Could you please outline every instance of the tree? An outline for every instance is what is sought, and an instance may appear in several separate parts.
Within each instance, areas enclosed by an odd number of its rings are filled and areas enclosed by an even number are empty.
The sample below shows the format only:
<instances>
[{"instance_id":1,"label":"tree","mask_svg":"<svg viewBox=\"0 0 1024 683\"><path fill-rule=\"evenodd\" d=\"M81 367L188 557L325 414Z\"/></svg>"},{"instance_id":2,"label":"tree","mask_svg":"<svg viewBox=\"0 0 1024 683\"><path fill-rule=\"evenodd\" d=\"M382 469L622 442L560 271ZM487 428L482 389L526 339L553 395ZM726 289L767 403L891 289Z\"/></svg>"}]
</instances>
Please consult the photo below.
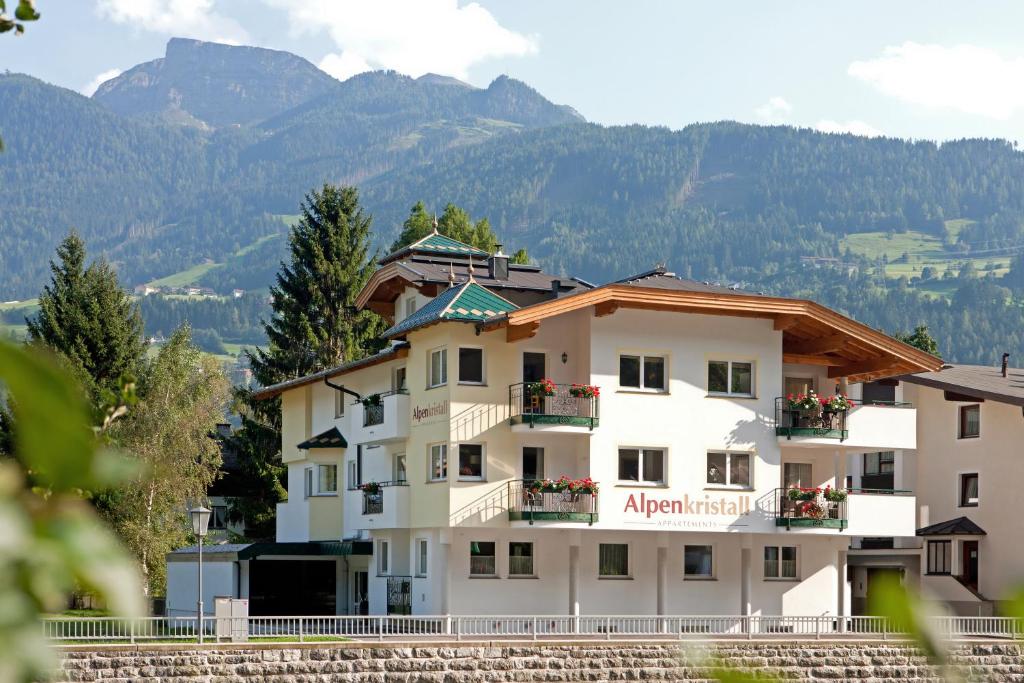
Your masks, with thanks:
<instances>
[{"instance_id":1,"label":"tree","mask_svg":"<svg viewBox=\"0 0 1024 683\"><path fill-rule=\"evenodd\" d=\"M896 339L935 356L941 358L936 340L930 335L928 325L926 324L921 324L916 326L912 333L898 332L894 335Z\"/></svg>"},{"instance_id":2,"label":"tree","mask_svg":"<svg viewBox=\"0 0 1024 683\"><path fill-rule=\"evenodd\" d=\"M124 379L135 372L145 349L142 320L137 306L120 286L116 272L102 259L85 267L86 253L84 242L73 231L60 244L57 251L58 262L51 261L51 283L45 287L39 298L40 311L36 317L27 320L29 340L47 345L65 359L86 385L94 404L98 404L104 392L117 392Z\"/></svg>"},{"instance_id":3,"label":"tree","mask_svg":"<svg viewBox=\"0 0 1024 683\"><path fill-rule=\"evenodd\" d=\"M217 477L221 460L218 444L212 437L230 396L229 383L216 360L204 354L192 343L189 327L181 326L142 372L138 389L139 401L123 420L116 424L111 433L121 447L139 461L141 473L126 485L108 492L104 512L112 526L134 555L145 582L147 594L161 594L165 585L165 555L186 542L190 529L187 511L190 503L203 500L209 487Z\"/></svg>"},{"instance_id":4,"label":"tree","mask_svg":"<svg viewBox=\"0 0 1024 683\"><path fill-rule=\"evenodd\" d=\"M491 228L487 218L480 219L474 223L467 211L449 202L437 222L437 230L441 234L490 253L500 241ZM430 234L434 228L434 219L429 215L423 202L419 200L412 208L409 216L403 224L403 229L391 248L392 253L417 241ZM510 259L512 263L528 263L528 256L525 249L518 249Z\"/></svg>"},{"instance_id":5,"label":"tree","mask_svg":"<svg viewBox=\"0 0 1024 683\"><path fill-rule=\"evenodd\" d=\"M264 326L269 348L245 351L256 382L265 386L354 360L379 350L385 321L372 312L356 310L355 299L375 269L376 255L369 252L371 217L363 213L356 188L325 185L305 196L299 221L292 227L289 239L290 263L283 263L271 291L272 317ZM228 512L233 519L242 518L255 535L265 533L277 502L283 499L284 468L279 462L280 436L280 404L278 400L256 401L250 392L242 390L237 397L243 405L243 426L232 440L243 464L243 475L252 486L250 498L234 502Z\"/></svg>"},{"instance_id":6,"label":"tree","mask_svg":"<svg viewBox=\"0 0 1024 683\"><path fill-rule=\"evenodd\" d=\"M40 14L34 9L33 0L18 0L18 4L15 10L13 18L6 16L6 0L0 0L0 34L12 31L17 35L21 35L24 31L24 22L39 20ZM0 152L4 149L2 138L0 138Z\"/></svg>"}]
</instances>

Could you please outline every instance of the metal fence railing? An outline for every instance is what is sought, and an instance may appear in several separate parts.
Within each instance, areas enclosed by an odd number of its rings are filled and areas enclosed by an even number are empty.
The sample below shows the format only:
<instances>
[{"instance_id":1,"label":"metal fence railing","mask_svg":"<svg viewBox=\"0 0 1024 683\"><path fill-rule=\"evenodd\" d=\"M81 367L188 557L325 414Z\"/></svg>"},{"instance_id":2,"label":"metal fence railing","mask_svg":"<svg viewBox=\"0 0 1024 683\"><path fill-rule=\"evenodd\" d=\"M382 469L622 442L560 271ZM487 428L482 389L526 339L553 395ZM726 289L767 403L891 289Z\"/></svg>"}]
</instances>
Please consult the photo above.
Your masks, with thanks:
<instances>
[{"instance_id":1,"label":"metal fence railing","mask_svg":"<svg viewBox=\"0 0 1024 683\"><path fill-rule=\"evenodd\" d=\"M867 616L593 616L589 615L423 616L393 614L385 616L295 616L203 617L203 631L206 641L235 640L297 642L323 640L449 639L458 640L479 638L526 639L698 638L705 639L768 639L905 638L903 630L886 618ZM82 642L196 641L198 634L196 617L152 617L131 621L100 617L53 617L42 620L43 634L52 641L69 643ZM1003 639L1024 639L1024 621L1007 617L932 617L926 623L939 637L951 640L984 638Z\"/></svg>"}]
</instances>

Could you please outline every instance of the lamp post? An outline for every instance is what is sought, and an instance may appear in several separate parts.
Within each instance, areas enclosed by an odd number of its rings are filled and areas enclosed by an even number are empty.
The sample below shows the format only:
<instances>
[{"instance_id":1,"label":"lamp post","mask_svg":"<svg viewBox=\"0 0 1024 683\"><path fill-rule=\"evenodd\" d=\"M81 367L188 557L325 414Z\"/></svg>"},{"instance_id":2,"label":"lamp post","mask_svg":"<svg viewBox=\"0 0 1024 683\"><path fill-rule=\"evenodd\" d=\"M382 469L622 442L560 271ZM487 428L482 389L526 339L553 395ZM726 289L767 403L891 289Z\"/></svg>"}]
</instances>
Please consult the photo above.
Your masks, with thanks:
<instances>
[{"instance_id":1,"label":"lamp post","mask_svg":"<svg viewBox=\"0 0 1024 683\"><path fill-rule=\"evenodd\" d=\"M204 639L203 616L202 557L203 539L207 534L211 510L201 506L189 510L193 531L198 541L198 580L197 609L198 641L201 645Z\"/></svg>"}]
</instances>

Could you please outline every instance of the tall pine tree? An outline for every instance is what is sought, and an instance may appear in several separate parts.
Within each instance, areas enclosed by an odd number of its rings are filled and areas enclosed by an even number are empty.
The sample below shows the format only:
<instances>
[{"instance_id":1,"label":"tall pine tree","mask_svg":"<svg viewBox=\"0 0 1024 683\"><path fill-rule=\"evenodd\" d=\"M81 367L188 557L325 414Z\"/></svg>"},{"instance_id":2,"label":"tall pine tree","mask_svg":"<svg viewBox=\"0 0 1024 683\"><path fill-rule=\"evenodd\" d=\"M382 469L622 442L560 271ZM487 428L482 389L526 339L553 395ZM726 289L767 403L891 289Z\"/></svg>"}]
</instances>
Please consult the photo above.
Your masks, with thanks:
<instances>
[{"instance_id":1,"label":"tall pine tree","mask_svg":"<svg viewBox=\"0 0 1024 683\"><path fill-rule=\"evenodd\" d=\"M324 369L371 354L383 346L379 336L385 327L382 319L372 312L356 310L355 299L375 269L375 255L369 251L372 218L361 209L356 188L325 185L305 196L299 222L290 230L290 263L283 263L271 291L272 318L263 325L269 342L267 350L246 351L255 379L262 387ZM280 464L280 401L254 401L249 391L241 394L243 425L232 442L242 456L243 475L253 495L232 505L231 517L244 519L253 536L265 535L271 530L275 505L283 498L284 467Z\"/></svg>"},{"instance_id":2,"label":"tall pine tree","mask_svg":"<svg viewBox=\"0 0 1024 683\"><path fill-rule=\"evenodd\" d=\"M59 244L56 261L51 261L51 283L45 286L39 298L40 309L37 316L27 320L29 340L44 344L59 354L79 375L91 394L95 405L101 402L104 393L119 392L124 378L134 375L145 350L142 319L137 305L121 287L115 272L102 258L86 266L86 252L84 241L73 231Z\"/></svg>"},{"instance_id":3,"label":"tall pine tree","mask_svg":"<svg viewBox=\"0 0 1024 683\"><path fill-rule=\"evenodd\" d=\"M494 249L499 239L492 229L487 218L480 219L474 223L467 211L449 202L437 222L437 229L440 234L489 252ZM434 228L434 219L429 215L423 202L419 201L412 208L409 216L403 224L403 229L391 248L392 253L430 234ZM512 263L528 264L528 256L525 249L520 249L514 253L510 259Z\"/></svg>"}]
</instances>

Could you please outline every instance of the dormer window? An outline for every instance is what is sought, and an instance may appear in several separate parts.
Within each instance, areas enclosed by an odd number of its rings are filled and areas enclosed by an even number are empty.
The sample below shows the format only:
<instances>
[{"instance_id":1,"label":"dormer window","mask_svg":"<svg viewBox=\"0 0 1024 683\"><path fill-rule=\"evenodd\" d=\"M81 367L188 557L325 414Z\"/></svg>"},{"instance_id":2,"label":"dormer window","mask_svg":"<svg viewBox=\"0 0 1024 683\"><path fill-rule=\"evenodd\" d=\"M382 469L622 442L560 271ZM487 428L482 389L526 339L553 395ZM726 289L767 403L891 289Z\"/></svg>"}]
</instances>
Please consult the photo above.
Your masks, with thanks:
<instances>
[{"instance_id":1,"label":"dormer window","mask_svg":"<svg viewBox=\"0 0 1024 683\"><path fill-rule=\"evenodd\" d=\"M404 306L404 318L408 318L414 314L417 308L416 303L416 297L412 296L405 299Z\"/></svg>"}]
</instances>

